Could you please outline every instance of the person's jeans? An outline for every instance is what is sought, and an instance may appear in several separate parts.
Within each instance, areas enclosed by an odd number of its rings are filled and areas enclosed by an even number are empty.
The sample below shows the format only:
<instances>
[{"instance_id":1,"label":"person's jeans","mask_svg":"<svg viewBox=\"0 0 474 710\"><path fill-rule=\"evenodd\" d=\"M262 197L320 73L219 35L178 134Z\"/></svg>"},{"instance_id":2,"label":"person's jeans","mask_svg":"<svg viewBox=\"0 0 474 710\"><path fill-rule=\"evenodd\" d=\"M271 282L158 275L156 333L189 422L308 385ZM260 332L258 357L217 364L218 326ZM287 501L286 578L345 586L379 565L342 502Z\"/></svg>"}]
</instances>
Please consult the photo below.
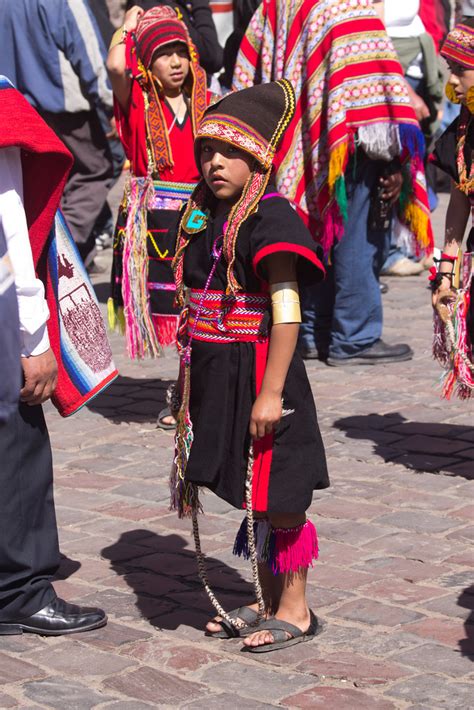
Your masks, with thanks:
<instances>
[{"instance_id":1,"label":"person's jeans","mask_svg":"<svg viewBox=\"0 0 474 710\"><path fill-rule=\"evenodd\" d=\"M382 335L382 304L378 277L388 251L390 240L390 230L376 231L368 229L370 199L380 176L384 162L370 160L359 152L356 161L351 163L346 170L346 186L348 201L348 218L342 238L333 248L325 282L303 290L302 297L303 321L300 332L300 345L302 349L317 348L321 357L350 358L373 345Z\"/></svg>"}]
</instances>

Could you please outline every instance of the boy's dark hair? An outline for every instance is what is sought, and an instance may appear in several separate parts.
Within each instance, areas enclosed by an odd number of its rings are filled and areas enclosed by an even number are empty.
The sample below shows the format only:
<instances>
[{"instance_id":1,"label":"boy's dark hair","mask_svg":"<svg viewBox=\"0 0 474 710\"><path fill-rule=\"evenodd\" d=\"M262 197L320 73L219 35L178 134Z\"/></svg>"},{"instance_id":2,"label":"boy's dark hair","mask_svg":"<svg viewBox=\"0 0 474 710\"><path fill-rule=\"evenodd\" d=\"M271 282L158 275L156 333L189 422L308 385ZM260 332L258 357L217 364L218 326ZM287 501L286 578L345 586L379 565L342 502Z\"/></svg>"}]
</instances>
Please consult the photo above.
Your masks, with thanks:
<instances>
[{"instance_id":1,"label":"boy's dark hair","mask_svg":"<svg viewBox=\"0 0 474 710\"><path fill-rule=\"evenodd\" d=\"M463 24L471 28L474 28L474 16L468 15L470 16L463 16L460 21L462 25Z\"/></svg>"}]
</instances>

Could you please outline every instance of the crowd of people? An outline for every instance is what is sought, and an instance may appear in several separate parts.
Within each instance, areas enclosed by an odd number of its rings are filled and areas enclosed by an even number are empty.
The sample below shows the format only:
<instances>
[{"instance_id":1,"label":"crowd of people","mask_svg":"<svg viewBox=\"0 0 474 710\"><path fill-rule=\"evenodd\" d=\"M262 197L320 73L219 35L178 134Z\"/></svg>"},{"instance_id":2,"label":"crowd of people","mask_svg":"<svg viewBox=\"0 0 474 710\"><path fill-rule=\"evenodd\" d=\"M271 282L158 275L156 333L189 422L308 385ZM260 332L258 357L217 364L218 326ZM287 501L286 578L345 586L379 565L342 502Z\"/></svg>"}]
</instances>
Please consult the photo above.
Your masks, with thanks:
<instances>
[{"instance_id":1,"label":"crowd of people","mask_svg":"<svg viewBox=\"0 0 474 710\"><path fill-rule=\"evenodd\" d=\"M9 373L0 390L1 515L0 558L0 635L27 632L55 635L98 628L107 622L105 611L75 606L57 598L51 580L60 563L52 489L51 449L41 405L51 397L62 415L72 413L110 383L117 373L87 273L97 272L96 251L113 247L109 325L123 331L129 358L158 357L166 346L178 348L180 371L157 424L176 430L170 502L179 515L192 517L199 574L218 613L207 625L206 634L221 638L240 636L248 652L263 653L310 640L321 631L317 617L306 603L306 574L319 555L316 528L306 516L314 490L330 485L323 444L303 359L320 359L330 367L373 366L406 361L414 355L408 344L383 341L382 275L403 277L430 271L438 323L437 355L447 369L445 392L469 396L474 384L470 345L474 331L469 311L470 269L460 298L453 289L457 262L474 195L472 114L474 110L474 3L445 0L262 0L234 0L232 7L217 0L135 0L123 7L119 28L112 25L106 0L0 0L0 312L6 325L0 361ZM226 612L209 587L199 541L199 487L204 486L245 514L233 551L251 560L255 594L248 606ZM444 249L434 268L430 211L436 209L441 170L452 180ZM115 224L106 196L123 171L126 175L123 198ZM455 338L448 327L456 319Z\"/></svg>"}]
</instances>

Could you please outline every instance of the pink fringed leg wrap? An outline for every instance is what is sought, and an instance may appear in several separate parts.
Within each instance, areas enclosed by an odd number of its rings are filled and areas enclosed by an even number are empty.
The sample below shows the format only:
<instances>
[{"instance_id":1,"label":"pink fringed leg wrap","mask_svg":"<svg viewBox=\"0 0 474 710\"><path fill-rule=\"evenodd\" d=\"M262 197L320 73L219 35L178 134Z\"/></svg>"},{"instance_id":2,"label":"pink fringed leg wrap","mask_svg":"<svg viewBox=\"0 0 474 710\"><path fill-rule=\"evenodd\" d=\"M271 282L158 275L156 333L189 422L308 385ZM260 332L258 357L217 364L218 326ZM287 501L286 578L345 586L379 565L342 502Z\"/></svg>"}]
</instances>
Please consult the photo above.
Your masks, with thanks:
<instances>
[{"instance_id":1,"label":"pink fringed leg wrap","mask_svg":"<svg viewBox=\"0 0 474 710\"><path fill-rule=\"evenodd\" d=\"M303 524L293 528L272 528L270 533L272 538L269 545L268 563L275 575L280 574L293 573L297 572L301 569L306 569L314 564L312 562L318 558L318 541L316 529L313 523L309 519Z\"/></svg>"}]
</instances>

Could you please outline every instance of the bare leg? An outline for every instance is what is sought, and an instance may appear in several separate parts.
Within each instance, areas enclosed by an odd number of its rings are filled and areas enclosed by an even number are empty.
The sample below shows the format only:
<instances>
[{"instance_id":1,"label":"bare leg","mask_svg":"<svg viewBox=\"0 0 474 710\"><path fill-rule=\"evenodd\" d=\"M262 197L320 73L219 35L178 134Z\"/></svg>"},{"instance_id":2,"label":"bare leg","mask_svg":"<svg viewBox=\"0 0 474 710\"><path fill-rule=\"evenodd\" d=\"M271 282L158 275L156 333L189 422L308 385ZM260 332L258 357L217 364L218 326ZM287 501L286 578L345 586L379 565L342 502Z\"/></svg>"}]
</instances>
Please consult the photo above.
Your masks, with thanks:
<instances>
[{"instance_id":1,"label":"bare leg","mask_svg":"<svg viewBox=\"0 0 474 710\"><path fill-rule=\"evenodd\" d=\"M276 604L274 613L275 617L295 625L303 631L307 630L310 624L310 617L306 599L306 591L307 569L303 569L296 573L290 573L273 576L272 598ZM274 528L292 528L304 524L306 518L305 514L276 514L267 516ZM267 631L258 631L244 639L244 646L255 646L273 643L273 635Z\"/></svg>"}]
</instances>

